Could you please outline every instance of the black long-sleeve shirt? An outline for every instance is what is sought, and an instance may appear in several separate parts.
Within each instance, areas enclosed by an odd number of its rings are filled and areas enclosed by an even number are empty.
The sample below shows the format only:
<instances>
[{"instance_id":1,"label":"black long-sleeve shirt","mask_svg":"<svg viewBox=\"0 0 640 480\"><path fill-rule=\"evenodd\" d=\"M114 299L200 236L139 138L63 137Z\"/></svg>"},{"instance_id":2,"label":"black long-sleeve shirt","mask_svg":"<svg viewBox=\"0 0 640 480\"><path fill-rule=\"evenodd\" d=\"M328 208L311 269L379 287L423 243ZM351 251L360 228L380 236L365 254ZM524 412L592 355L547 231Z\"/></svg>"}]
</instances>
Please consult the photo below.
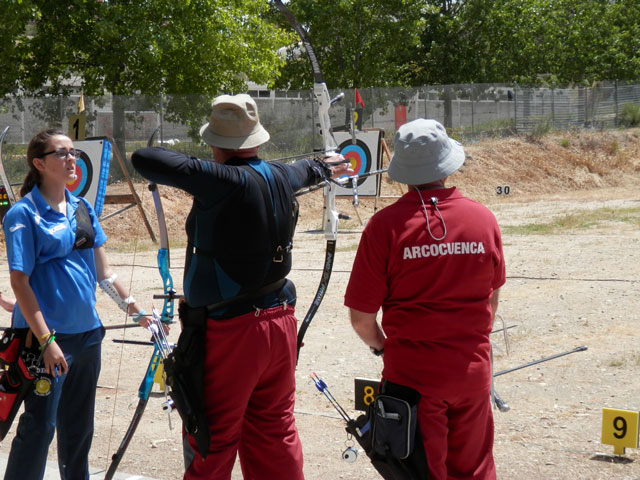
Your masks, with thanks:
<instances>
[{"instance_id":1,"label":"black long-sleeve shirt","mask_svg":"<svg viewBox=\"0 0 640 480\"><path fill-rule=\"evenodd\" d=\"M299 189L319 183L326 177L326 169L320 161L306 159L287 165L277 162L266 162L256 157L247 159L234 158L223 164L192 157L159 147L138 149L132 156L133 167L142 175L153 182L182 189L194 196L192 208L186 220L186 230L188 241L184 274L184 293L189 304L194 307L212 304L258 290L265 285L286 277L291 267L291 257L286 255L283 262L274 262L273 227L281 239L293 235L292 218L295 200L293 193ZM263 297L222 309L213 316L230 317L250 311L253 307L268 308L284 301L295 305L295 286L288 280L283 287ZM247 169L247 164L267 182L271 207L265 204L265 196L258 180ZM272 211L273 223L269 218Z\"/></svg>"}]
</instances>

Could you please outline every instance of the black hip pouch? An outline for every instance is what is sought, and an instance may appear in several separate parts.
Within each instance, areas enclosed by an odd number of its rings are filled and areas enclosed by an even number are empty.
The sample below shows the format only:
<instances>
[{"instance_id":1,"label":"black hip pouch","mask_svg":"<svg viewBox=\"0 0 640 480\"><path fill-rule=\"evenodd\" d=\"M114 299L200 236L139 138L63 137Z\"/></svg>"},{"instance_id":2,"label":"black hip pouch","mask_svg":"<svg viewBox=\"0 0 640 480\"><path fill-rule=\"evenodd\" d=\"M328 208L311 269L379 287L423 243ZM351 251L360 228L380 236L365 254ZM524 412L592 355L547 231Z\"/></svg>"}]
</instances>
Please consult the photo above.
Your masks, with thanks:
<instances>
[{"instance_id":1,"label":"black hip pouch","mask_svg":"<svg viewBox=\"0 0 640 480\"><path fill-rule=\"evenodd\" d=\"M417 410L421 394L411 388L383 380L380 391L366 413L348 423L347 432L353 435L364 449L373 466L385 480L429 480L429 470L419 425L417 421Z\"/></svg>"},{"instance_id":2,"label":"black hip pouch","mask_svg":"<svg viewBox=\"0 0 640 480\"><path fill-rule=\"evenodd\" d=\"M375 452L381 455L388 456L402 460L408 458L413 452L417 441L421 443L421 438L417 434L417 412L420 394L412 388L384 381L379 395L377 395L371 407L372 431L372 445Z\"/></svg>"}]
</instances>

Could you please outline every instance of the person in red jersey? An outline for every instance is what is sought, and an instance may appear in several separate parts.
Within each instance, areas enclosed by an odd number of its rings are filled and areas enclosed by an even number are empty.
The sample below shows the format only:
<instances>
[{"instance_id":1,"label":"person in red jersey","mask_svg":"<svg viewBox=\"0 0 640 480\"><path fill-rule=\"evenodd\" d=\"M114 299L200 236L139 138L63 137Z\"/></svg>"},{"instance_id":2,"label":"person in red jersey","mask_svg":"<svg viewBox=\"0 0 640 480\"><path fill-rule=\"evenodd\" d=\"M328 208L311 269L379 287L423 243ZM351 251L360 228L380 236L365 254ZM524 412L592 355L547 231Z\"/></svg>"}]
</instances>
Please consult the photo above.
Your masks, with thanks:
<instances>
[{"instance_id":1,"label":"person in red jersey","mask_svg":"<svg viewBox=\"0 0 640 480\"><path fill-rule=\"evenodd\" d=\"M435 120L418 119L400 127L396 135L388 174L393 180L409 185L408 192L397 201L374 215L364 229L345 295L345 305L349 308L353 328L374 353L383 356L382 393L407 387L418 393L417 425L425 449L430 479L495 479L496 475L492 451L494 430L490 399L491 372L489 335L498 305L499 290L505 281L505 268L500 231L494 215L484 206L463 196L457 188L446 186L446 180L464 164L465 154L462 145L448 137L445 128ZM376 321L378 310L382 310L381 322Z\"/></svg>"}]
</instances>

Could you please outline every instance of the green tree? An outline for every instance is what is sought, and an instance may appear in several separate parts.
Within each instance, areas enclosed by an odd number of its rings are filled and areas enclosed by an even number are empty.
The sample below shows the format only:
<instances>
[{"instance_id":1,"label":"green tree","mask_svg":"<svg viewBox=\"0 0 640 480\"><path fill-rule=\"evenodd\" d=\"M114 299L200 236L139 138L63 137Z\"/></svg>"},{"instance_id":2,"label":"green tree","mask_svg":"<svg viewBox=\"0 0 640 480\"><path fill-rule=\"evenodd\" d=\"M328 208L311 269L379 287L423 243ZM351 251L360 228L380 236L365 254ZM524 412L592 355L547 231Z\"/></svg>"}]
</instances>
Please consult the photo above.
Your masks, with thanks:
<instances>
[{"instance_id":1,"label":"green tree","mask_svg":"<svg viewBox=\"0 0 640 480\"><path fill-rule=\"evenodd\" d=\"M423 28L422 16L425 2L420 0L291 0L288 6L308 33L321 65L329 88L348 88L370 86L404 86L411 75L412 59L420 42L419 36ZM310 66L303 50L296 44L287 49L287 62L276 84L278 88L309 89L313 82ZM286 20L277 16L277 20L283 28L287 28Z\"/></svg>"},{"instance_id":2,"label":"green tree","mask_svg":"<svg viewBox=\"0 0 640 480\"><path fill-rule=\"evenodd\" d=\"M26 33L29 22L34 16L31 6L19 0L3 0L0 4L0 53L0 88L0 94L15 93L20 87L20 82L29 52L28 45L28 39Z\"/></svg>"},{"instance_id":3,"label":"green tree","mask_svg":"<svg viewBox=\"0 0 640 480\"><path fill-rule=\"evenodd\" d=\"M168 104L168 114L174 119L197 125L208 112L210 98L220 93L245 91L247 79L264 84L277 77L282 60L275 54L278 48L291 42L292 35L265 19L264 13L268 6L266 0L195 0L180 2L173 0L69 0L61 1L39 0L3 0L2 25L3 45L11 47L0 51L0 63L13 66L11 70L0 75L0 94L15 94L19 88L24 95L68 94L72 85L79 85L89 95L113 94L117 100L125 95L141 94L200 95L198 100L179 101L176 96ZM122 129L124 106L115 101L114 116ZM14 16L16 7L20 15Z\"/></svg>"},{"instance_id":4,"label":"green tree","mask_svg":"<svg viewBox=\"0 0 640 480\"><path fill-rule=\"evenodd\" d=\"M422 34L422 51L416 52L417 66L412 84L438 84L508 82L539 84L544 82L565 83L590 83L594 81L618 79L636 80L640 73L640 5L634 0L473 0L450 1L432 1L425 17L425 28Z\"/></svg>"},{"instance_id":5,"label":"green tree","mask_svg":"<svg viewBox=\"0 0 640 480\"><path fill-rule=\"evenodd\" d=\"M561 82L590 83L603 80L637 80L640 76L640 5L637 1L623 0L602 1L592 0L582 0L578 1L562 0L554 3L554 15L551 20L557 25L562 26L562 32L553 32L552 42L555 48L554 53L556 74Z\"/></svg>"}]
</instances>

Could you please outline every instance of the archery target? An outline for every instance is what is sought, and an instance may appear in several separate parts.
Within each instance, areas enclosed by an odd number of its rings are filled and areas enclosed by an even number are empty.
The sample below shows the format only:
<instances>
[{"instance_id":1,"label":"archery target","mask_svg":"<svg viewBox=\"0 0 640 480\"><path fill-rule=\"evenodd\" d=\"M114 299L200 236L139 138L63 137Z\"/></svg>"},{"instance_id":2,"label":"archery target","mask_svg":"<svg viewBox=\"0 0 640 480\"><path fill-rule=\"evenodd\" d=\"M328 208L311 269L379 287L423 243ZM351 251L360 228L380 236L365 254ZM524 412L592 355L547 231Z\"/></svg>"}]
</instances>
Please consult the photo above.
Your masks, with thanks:
<instances>
[{"instance_id":1,"label":"archery target","mask_svg":"<svg viewBox=\"0 0 640 480\"><path fill-rule=\"evenodd\" d=\"M77 177L75 181L69 182L67 184L67 189L74 195L78 197L84 197L88 192L93 180L93 167L90 159L87 153L80 150L81 154L76 160L76 173Z\"/></svg>"},{"instance_id":2,"label":"archery target","mask_svg":"<svg viewBox=\"0 0 640 480\"><path fill-rule=\"evenodd\" d=\"M100 217L104 203L108 178L109 165L111 157L112 146L110 141L105 138L94 139L74 142L74 147L82 152L76 160L76 180L67 184L67 189L76 196L84 197L94 208L97 216Z\"/></svg>"},{"instance_id":3,"label":"archery target","mask_svg":"<svg viewBox=\"0 0 640 480\"><path fill-rule=\"evenodd\" d=\"M355 146L351 140L342 143L339 147L339 151L345 158L349 160L356 175L362 175L371 171L371 153L367 145L362 140L356 140ZM362 178L358 180L358 186L362 185L366 178Z\"/></svg>"},{"instance_id":4,"label":"archery target","mask_svg":"<svg viewBox=\"0 0 640 480\"><path fill-rule=\"evenodd\" d=\"M350 161L355 174L362 175L378 169L381 161L381 150L380 145L382 132L378 130L373 130L364 132L360 131L356 131L356 143L353 144L351 133L345 132L335 132L334 135L339 146L338 150L344 157ZM378 175L374 175L367 177L359 178L357 183L359 195L370 196L376 196L378 188ZM352 187L337 187L336 194L342 196L352 195L353 191Z\"/></svg>"}]
</instances>

